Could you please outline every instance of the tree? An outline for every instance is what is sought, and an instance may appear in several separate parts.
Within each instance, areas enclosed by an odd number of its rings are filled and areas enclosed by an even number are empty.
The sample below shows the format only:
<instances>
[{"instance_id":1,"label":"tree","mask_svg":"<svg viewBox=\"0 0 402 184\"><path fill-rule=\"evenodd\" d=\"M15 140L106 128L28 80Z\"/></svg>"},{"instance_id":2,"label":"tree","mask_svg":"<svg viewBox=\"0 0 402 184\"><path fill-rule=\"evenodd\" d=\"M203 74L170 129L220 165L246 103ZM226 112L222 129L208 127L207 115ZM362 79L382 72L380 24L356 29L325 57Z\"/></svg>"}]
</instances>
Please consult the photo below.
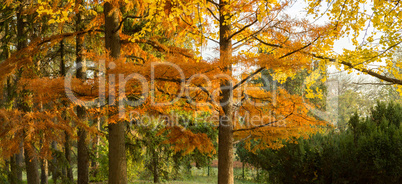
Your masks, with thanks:
<instances>
[{"instance_id":1,"label":"tree","mask_svg":"<svg viewBox=\"0 0 402 184\"><path fill-rule=\"evenodd\" d=\"M336 37L337 25L320 27L310 24L305 20L298 20L289 18L283 11L286 7L290 6L291 2L271 2L267 3L263 1L237 1L235 2L222 0L218 2L213 1L199 2L202 5L189 8L183 10L184 14L187 13L191 19L186 17L182 18L185 22L193 26L194 37L207 38L214 41L219 44L219 48L220 55L219 60L216 64L223 73L232 77L232 67L237 64L241 64L261 67L236 84L232 84L232 82L226 78L220 79L220 89L218 106L219 112L219 121L218 183L233 183L233 133L237 132L241 133L246 132L246 135L252 135L251 131L260 128L266 128L266 131L277 131L283 129L279 128L273 129L272 124L280 118L271 116L274 120L261 123L260 125L251 127L233 129L235 119L233 119L235 112L236 91L241 85L266 68L271 68L277 71L275 75L285 74L286 77L292 74L295 70L309 66L311 63L306 53L314 52L314 47L328 47L332 44L328 39ZM256 46L265 52L256 54L250 50L241 52L237 57L233 57L233 52L237 49L241 49L244 44L252 48ZM248 96L256 101L265 98L265 102L269 101L268 96L260 96L239 92L239 94L245 94L244 99ZM287 122L302 122L295 119L286 119L294 113L292 112L276 112L283 115ZM274 142L277 138L275 132L264 139L268 144ZM243 105L239 97L240 105L245 107L240 107L239 110L250 111L247 109L256 109L255 107ZM203 29L209 26L217 26L219 30L215 33L213 29ZM304 30L300 32L294 31L292 27L298 27ZM194 13L197 7L202 14ZM260 136L264 137L264 133L257 134L253 136ZM285 107L288 109L293 105L289 104ZM209 19L204 19L204 16L209 16ZM294 67L288 67L291 62ZM220 41L212 40L217 37ZM293 131L290 129L285 129L285 131ZM269 105L265 108L270 109ZM253 112L258 113L258 110Z\"/></svg>"},{"instance_id":2,"label":"tree","mask_svg":"<svg viewBox=\"0 0 402 184\"><path fill-rule=\"evenodd\" d=\"M343 54L337 54L333 52L320 52L312 53L315 57L328 60L335 63L336 66L344 66L346 70L356 70L379 79L389 84L398 86L398 90L400 93L402 83L400 71L394 69L392 59L395 52L400 48L401 40L399 33L401 31L400 27L401 23L399 11L401 7L400 3L391 1L384 2L376 1L333 1L327 4L328 8L322 10L323 2L313 0L309 1L308 13L312 14L317 18L323 15L325 11L328 19L340 25L340 35L349 36L353 44L354 48L350 49L344 49ZM375 69L370 68L369 65L373 63L385 61L386 65ZM397 62L398 67L401 62Z\"/></svg>"},{"instance_id":3,"label":"tree","mask_svg":"<svg viewBox=\"0 0 402 184\"><path fill-rule=\"evenodd\" d=\"M77 161L78 169L78 178L77 180L78 184L85 184L89 183L89 154L87 142L87 131L80 127L78 129L78 140L77 147L78 153L77 157L78 163ZM77 35L76 38L76 78L80 79L85 82L86 78L86 73L85 69L86 65L84 55L84 35ZM85 0L76 0L75 5L78 10L76 13L76 33L84 30L83 14L82 10L85 5ZM77 106L77 116L82 122L87 122L87 114L86 110L84 106Z\"/></svg>"},{"instance_id":4,"label":"tree","mask_svg":"<svg viewBox=\"0 0 402 184\"><path fill-rule=\"evenodd\" d=\"M110 123L109 126L109 183L123 184L127 183L127 169L126 162L125 139L125 124L122 122ZM120 56L120 40L119 13L118 9L115 5L110 2L106 2L104 5L105 25L105 45L110 54L113 59L118 59Z\"/></svg>"}]
</instances>

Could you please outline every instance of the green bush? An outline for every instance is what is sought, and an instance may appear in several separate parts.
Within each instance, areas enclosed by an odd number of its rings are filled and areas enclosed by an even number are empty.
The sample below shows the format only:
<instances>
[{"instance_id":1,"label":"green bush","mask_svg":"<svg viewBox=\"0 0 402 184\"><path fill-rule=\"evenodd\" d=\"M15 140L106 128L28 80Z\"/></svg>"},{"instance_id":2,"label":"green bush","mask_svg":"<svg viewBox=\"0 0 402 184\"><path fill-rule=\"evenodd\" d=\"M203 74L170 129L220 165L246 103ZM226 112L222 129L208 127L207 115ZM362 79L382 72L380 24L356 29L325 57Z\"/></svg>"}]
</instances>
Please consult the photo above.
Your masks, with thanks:
<instances>
[{"instance_id":1,"label":"green bush","mask_svg":"<svg viewBox=\"0 0 402 184\"><path fill-rule=\"evenodd\" d=\"M238 152L242 160L262 169L267 173L269 181L273 183L400 183L402 180L402 129L400 125L402 121L402 109L400 105L391 103L387 104L379 103L371 110L371 114L365 118L360 118L358 114L353 115L348 123L348 128L344 131L339 132L333 131L329 133L312 135L309 139L300 139L296 143L285 143L285 146L277 150L268 149L264 150L258 150L254 153L248 151L243 148L239 147Z\"/></svg>"}]
</instances>

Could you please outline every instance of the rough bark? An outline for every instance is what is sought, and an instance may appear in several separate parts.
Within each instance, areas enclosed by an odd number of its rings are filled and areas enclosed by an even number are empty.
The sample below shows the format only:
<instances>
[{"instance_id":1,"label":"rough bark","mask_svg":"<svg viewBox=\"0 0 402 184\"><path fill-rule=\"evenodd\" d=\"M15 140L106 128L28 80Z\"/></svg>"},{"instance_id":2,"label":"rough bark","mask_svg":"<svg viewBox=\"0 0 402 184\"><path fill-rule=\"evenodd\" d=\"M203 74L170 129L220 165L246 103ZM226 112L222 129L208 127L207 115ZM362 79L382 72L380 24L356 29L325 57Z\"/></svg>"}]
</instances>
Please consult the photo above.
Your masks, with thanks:
<instances>
[{"instance_id":1,"label":"rough bark","mask_svg":"<svg viewBox=\"0 0 402 184\"><path fill-rule=\"evenodd\" d=\"M27 183L32 184L39 184L40 182L39 172L38 167L38 160L33 152L35 148L34 149L33 144L31 148L32 149L28 149L28 145L24 145L24 154L26 167L27 177Z\"/></svg>"},{"instance_id":2,"label":"rough bark","mask_svg":"<svg viewBox=\"0 0 402 184\"><path fill-rule=\"evenodd\" d=\"M122 121L114 124L109 124L109 174L109 184L127 184L127 168L126 164L125 141L125 125ZM118 29L119 25L119 20L118 7L114 7L110 2L105 2L104 6L105 22L105 45L107 50L110 51L111 57L116 58L120 58L120 37L119 39L120 30Z\"/></svg>"},{"instance_id":3,"label":"rough bark","mask_svg":"<svg viewBox=\"0 0 402 184\"><path fill-rule=\"evenodd\" d=\"M85 184L89 183L89 157L88 152L87 145L85 140L87 136L87 132L84 130L80 128L79 127L78 135L79 137L77 149L78 151L77 160L78 158L77 164L78 170L78 174L77 183L80 184ZM76 110L79 111L79 109Z\"/></svg>"},{"instance_id":4,"label":"rough bark","mask_svg":"<svg viewBox=\"0 0 402 184\"><path fill-rule=\"evenodd\" d=\"M234 184L233 171L233 127L232 116L233 114L232 85L229 79L223 79L221 85L220 104L224 113L220 113L218 143L218 184ZM231 41L229 37L231 26L226 21L228 16L225 6L229 2L221 0L219 4L220 18L220 39L219 43L220 47L220 62L224 63L226 67L222 70L230 75L231 75L231 69L230 60L232 49Z\"/></svg>"},{"instance_id":5,"label":"rough bark","mask_svg":"<svg viewBox=\"0 0 402 184\"><path fill-rule=\"evenodd\" d=\"M78 173L77 182L79 184L85 184L89 183L89 155L86 140L87 136L87 132L82 128L78 128L78 129L77 160ZM84 35L76 35L76 67L77 65L76 78L86 80L85 69L85 64L84 59L82 54L84 45ZM82 31L84 27L82 20L83 20L82 13L79 7L79 9L76 16L76 31ZM81 121L86 122L87 116L86 110L84 106L77 106L77 116ZM79 0L75 2L77 7L84 6L84 0Z\"/></svg>"}]
</instances>

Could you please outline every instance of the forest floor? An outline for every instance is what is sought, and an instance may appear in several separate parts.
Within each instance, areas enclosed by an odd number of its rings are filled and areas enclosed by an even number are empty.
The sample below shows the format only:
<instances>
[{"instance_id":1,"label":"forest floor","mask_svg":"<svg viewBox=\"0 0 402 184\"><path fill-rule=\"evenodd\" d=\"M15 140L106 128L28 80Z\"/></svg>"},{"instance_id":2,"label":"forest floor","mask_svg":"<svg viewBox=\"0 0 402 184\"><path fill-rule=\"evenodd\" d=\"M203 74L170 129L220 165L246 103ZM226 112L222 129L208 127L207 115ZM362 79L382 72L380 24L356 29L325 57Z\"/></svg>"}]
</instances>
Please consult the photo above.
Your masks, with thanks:
<instances>
[{"instance_id":1,"label":"forest floor","mask_svg":"<svg viewBox=\"0 0 402 184\"><path fill-rule=\"evenodd\" d=\"M182 179L174 181L167 181L162 183L171 184L216 184L217 182L217 177L218 171L217 167L210 167L210 173L208 176L208 169L209 168L205 167L198 169L194 167L191 170L191 174L185 175ZM256 175L254 168L248 167L245 168L245 179L238 179L241 178L242 174L241 163L236 165L241 167L234 167L235 183L236 184L256 184L258 183L252 181ZM152 181L148 180L137 180L132 183L129 184L146 184L153 183Z\"/></svg>"},{"instance_id":2,"label":"forest floor","mask_svg":"<svg viewBox=\"0 0 402 184\"><path fill-rule=\"evenodd\" d=\"M162 183L169 184L216 184L217 182L217 176L193 176L190 178L186 178L180 181L168 181ZM239 180L235 179L235 184L257 184L254 182L243 180ZM153 183L152 181L138 180L132 183L130 184L146 184Z\"/></svg>"}]
</instances>

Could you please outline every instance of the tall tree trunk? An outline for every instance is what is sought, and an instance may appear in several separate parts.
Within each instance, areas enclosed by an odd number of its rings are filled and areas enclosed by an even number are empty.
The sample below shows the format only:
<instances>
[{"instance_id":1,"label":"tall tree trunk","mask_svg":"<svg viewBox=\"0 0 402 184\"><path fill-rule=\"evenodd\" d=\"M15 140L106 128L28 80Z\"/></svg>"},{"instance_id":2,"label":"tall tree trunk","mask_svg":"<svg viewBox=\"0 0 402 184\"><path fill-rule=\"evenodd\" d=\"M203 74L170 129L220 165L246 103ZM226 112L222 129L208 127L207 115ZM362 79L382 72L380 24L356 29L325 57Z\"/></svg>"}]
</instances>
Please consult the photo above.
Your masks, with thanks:
<instances>
[{"instance_id":1,"label":"tall tree trunk","mask_svg":"<svg viewBox=\"0 0 402 184\"><path fill-rule=\"evenodd\" d=\"M72 168L71 155L71 142L70 137L67 131L63 133L65 133L64 152L67 163L66 169L63 169L62 173L64 173L65 170L66 172L66 174L68 181L72 183L74 181L73 176ZM66 73L65 65L64 50L64 40L61 40L60 45L60 75L63 77L65 77ZM59 175L59 170L58 170L54 173L53 178L56 179L55 182ZM67 118L66 115L65 111L63 114L63 118ZM58 166L56 163L55 168L59 167ZM68 104L64 103L65 106Z\"/></svg>"},{"instance_id":2,"label":"tall tree trunk","mask_svg":"<svg viewBox=\"0 0 402 184\"><path fill-rule=\"evenodd\" d=\"M35 150L35 146L31 143L29 142L25 142L24 145L24 154L26 167L27 177L27 182L30 184L39 184L40 182L39 178L38 163L38 159L36 158L36 154L34 154ZM25 26L26 22L24 20L26 16L23 15L24 7L26 2L22 0L20 0L20 4L18 8L17 15L17 40L18 38L17 47L18 52L27 46L27 37L25 31ZM29 107L25 107L27 106L23 104L19 104L21 105L17 105L24 111L29 111ZM21 68L18 72L18 73L22 73L22 72ZM23 101L23 99L20 100Z\"/></svg>"},{"instance_id":3,"label":"tall tree trunk","mask_svg":"<svg viewBox=\"0 0 402 184\"><path fill-rule=\"evenodd\" d=\"M57 152L59 151L57 147L57 142L55 141L54 140L51 144L52 150L54 151L53 155L53 159L51 160L50 169L51 170L53 183L57 183L58 180L60 176L60 168L58 160ZM60 43L60 50L59 48L60 54L60 76L63 77L65 76L65 72L64 55L64 40L61 40ZM65 112L62 112L62 118L65 118ZM63 103L64 106L67 104Z\"/></svg>"},{"instance_id":4,"label":"tall tree trunk","mask_svg":"<svg viewBox=\"0 0 402 184\"><path fill-rule=\"evenodd\" d=\"M233 118L232 120L233 112L233 96L232 85L230 79L223 79L221 83L220 104L223 110L220 114L219 120L218 151L218 184L234 184L233 171ZM226 13L230 11L225 8L229 1L220 0L219 6L220 16L220 39L219 43L220 47L220 62L226 65L222 72L227 72L231 77L231 70L232 70L230 61L232 49L231 40L229 36L231 28L230 24L227 18L231 16Z\"/></svg>"},{"instance_id":5,"label":"tall tree trunk","mask_svg":"<svg viewBox=\"0 0 402 184\"><path fill-rule=\"evenodd\" d=\"M65 156L67 163L67 167L66 172L67 172L66 174L69 181L72 182L74 181L73 176L72 168L71 151L70 137L66 131L65 133L65 137L64 150ZM63 171L64 173L64 168Z\"/></svg>"},{"instance_id":6,"label":"tall tree trunk","mask_svg":"<svg viewBox=\"0 0 402 184\"><path fill-rule=\"evenodd\" d=\"M93 159L91 164L93 172L92 173L92 177L96 178L97 177L99 164L97 161L99 158L99 154L100 136L98 135L96 135L96 138L94 142L93 143L93 150L95 150L95 158ZM97 130L100 131L100 126L101 124L100 117L97 117L96 120L97 126ZM95 75L96 76L97 76L96 72Z\"/></svg>"},{"instance_id":7,"label":"tall tree trunk","mask_svg":"<svg viewBox=\"0 0 402 184\"><path fill-rule=\"evenodd\" d=\"M50 171L51 169L53 183L57 183L57 181L59 177L60 167L59 169L58 159L59 159L56 154L53 154L53 158L51 162L51 167ZM55 152L59 151L57 149L57 142L55 141L53 141L51 145L53 151Z\"/></svg>"},{"instance_id":8,"label":"tall tree trunk","mask_svg":"<svg viewBox=\"0 0 402 184\"><path fill-rule=\"evenodd\" d=\"M127 184L127 168L126 164L125 141L125 124L122 122L117 122L119 123L109 124L109 184ZM105 22L105 43L106 49L110 51L111 56L116 59L120 57L120 40L119 36L120 30L116 30L119 26L119 11L118 7L114 7L111 3L105 2L104 6Z\"/></svg>"},{"instance_id":9,"label":"tall tree trunk","mask_svg":"<svg viewBox=\"0 0 402 184\"><path fill-rule=\"evenodd\" d=\"M15 154L10 158L10 173L9 182L12 184L18 184L22 183L22 168L21 163L22 165L22 159L17 159L18 156L22 154L22 152Z\"/></svg>"},{"instance_id":10,"label":"tall tree trunk","mask_svg":"<svg viewBox=\"0 0 402 184\"><path fill-rule=\"evenodd\" d=\"M41 174L40 183L43 184L47 184L48 182L48 163L46 159L41 159Z\"/></svg>"},{"instance_id":11,"label":"tall tree trunk","mask_svg":"<svg viewBox=\"0 0 402 184\"><path fill-rule=\"evenodd\" d=\"M85 184L89 183L89 157L88 152L87 145L85 140L87 136L87 132L81 128L79 128L78 133L79 138L78 143L77 149L78 151L77 160L78 158L77 166L78 164L78 176L77 183L80 184ZM81 114L81 115L85 116L85 109L83 110L79 108L77 108L77 114Z\"/></svg>"},{"instance_id":12,"label":"tall tree trunk","mask_svg":"<svg viewBox=\"0 0 402 184\"><path fill-rule=\"evenodd\" d=\"M85 184L89 183L89 157L87 145L86 140L87 136L87 132L83 128L79 127L78 130L78 138L77 151L78 153L77 157L78 173L77 184ZM82 35L76 35L76 67L77 65L76 78L86 80L85 69L85 63L83 57L84 36ZM80 120L86 122L87 120L87 115L86 110L84 106L77 106L77 115ZM79 9L76 16L77 20L76 21L76 31L82 31L84 27L82 20L83 20L82 15L80 8ZM76 7L84 6L84 0L76 0Z\"/></svg>"},{"instance_id":13,"label":"tall tree trunk","mask_svg":"<svg viewBox=\"0 0 402 184\"><path fill-rule=\"evenodd\" d=\"M38 160L35 155L34 153L35 149L33 145L32 145L31 149L27 149L28 145L24 145L24 152L26 168L27 176L27 183L32 184L39 184L40 182L38 166Z\"/></svg>"},{"instance_id":14,"label":"tall tree trunk","mask_svg":"<svg viewBox=\"0 0 402 184\"><path fill-rule=\"evenodd\" d=\"M8 162L9 162L9 167L10 171L9 176L9 182L12 184L17 184L22 183L22 165L23 155L22 157L23 151L22 144L20 141L20 149L19 153L13 155ZM5 101L4 102L6 109L12 109L13 107L15 95L11 94L13 93L12 85L12 81L11 77L7 77L6 84L6 88L4 96ZM10 52L9 47L6 47L4 51L5 59L9 58L10 54ZM9 25L5 26L5 36L9 35ZM7 45L9 44L7 43L3 43Z\"/></svg>"},{"instance_id":15,"label":"tall tree trunk","mask_svg":"<svg viewBox=\"0 0 402 184\"><path fill-rule=\"evenodd\" d=\"M19 153L13 155L10 159L10 168L11 172L10 183L13 184L18 184L22 183L22 179L23 163L23 144L24 143L20 142L20 149Z\"/></svg>"},{"instance_id":16,"label":"tall tree trunk","mask_svg":"<svg viewBox=\"0 0 402 184\"><path fill-rule=\"evenodd\" d=\"M23 49L26 45L26 37L24 34L24 21L22 15L23 7L21 4L17 13L17 36L18 40L17 45L17 50L19 50ZM20 184L22 181L22 177L23 157L23 142L20 142L20 152L17 154L15 156L16 168L15 166L16 171L15 172L17 179L17 180ZM12 100L12 103L15 103L14 102L15 94ZM14 85L16 85L17 81L16 80ZM22 3L24 2L19 2ZM13 106L12 104L10 105Z\"/></svg>"},{"instance_id":17,"label":"tall tree trunk","mask_svg":"<svg viewBox=\"0 0 402 184\"><path fill-rule=\"evenodd\" d=\"M243 161L242 163L242 177L244 180L245 176L245 165Z\"/></svg>"},{"instance_id":18,"label":"tall tree trunk","mask_svg":"<svg viewBox=\"0 0 402 184\"><path fill-rule=\"evenodd\" d=\"M152 149L151 147L152 153L152 157L153 169L154 183L159 183L159 179L158 166L158 158L156 150L155 152L155 147L153 147Z\"/></svg>"},{"instance_id":19,"label":"tall tree trunk","mask_svg":"<svg viewBox=\"0 0 402 184\"><path fill-rule=\"evenodd\" d=\"M15 154L15 158L16 168L17 169L16 173L17 181L20 183L22 183L22 179L23 163L23 151L24 153L23 148L23 142L20 142L20 149L19 153Z\"/></svg>"}]
</instances>

